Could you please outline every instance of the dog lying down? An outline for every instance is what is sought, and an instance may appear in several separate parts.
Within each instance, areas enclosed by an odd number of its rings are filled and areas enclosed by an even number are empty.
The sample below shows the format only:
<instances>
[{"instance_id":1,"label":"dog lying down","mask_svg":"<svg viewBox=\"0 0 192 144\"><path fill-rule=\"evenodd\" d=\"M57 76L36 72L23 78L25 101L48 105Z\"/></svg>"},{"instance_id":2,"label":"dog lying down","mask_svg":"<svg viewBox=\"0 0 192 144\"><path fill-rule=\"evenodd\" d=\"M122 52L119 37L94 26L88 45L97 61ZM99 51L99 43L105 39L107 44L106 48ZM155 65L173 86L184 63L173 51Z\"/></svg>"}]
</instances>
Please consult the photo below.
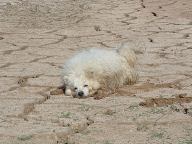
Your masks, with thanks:
<instances>
[{"instance_id":1,"label":"dog lying down","mask_svg":"<svg viewBox=\"0 0 192 144\"><path fill-rule=\"evenodd\" d=\"M124 85L133 84L135 83L138 77L134 67L136 60L136 56L133 50L131 50L128 46L124 45L117 49L112 49L108 50L104 49L92 48L88 50L85 50L77 54L70 59L66 61L63 67L62 74L62 78L64 90L65 95L77 97L82 98L95 95L99 92L109 92L107 93L113 92L120 87Z\"/></svg>"}]
</instances>

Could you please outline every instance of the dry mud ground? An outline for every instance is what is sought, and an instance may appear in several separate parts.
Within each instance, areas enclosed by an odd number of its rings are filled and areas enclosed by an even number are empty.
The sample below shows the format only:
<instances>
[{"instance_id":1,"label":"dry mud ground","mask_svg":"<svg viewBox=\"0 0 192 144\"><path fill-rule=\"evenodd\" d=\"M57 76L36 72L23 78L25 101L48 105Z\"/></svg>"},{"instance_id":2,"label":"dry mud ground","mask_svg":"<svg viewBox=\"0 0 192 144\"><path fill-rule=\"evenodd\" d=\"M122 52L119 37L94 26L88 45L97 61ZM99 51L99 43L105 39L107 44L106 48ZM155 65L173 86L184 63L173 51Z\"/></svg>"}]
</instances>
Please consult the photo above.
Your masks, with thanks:
<instances>
[{"instance_id":1,"label":"dry mud ground","mask_svg":"<svg viewBox=\"0 0 192 144\"><path fill-rule=\"evenodd\" d=\"M192 0L1 0L0 3L0 143L3 144L163 144L192 144L192 49ZM76 52L86 48L93 47L109 48L118 46L122 42L127 42L134 47L138 57L138 63L137 67L140 75L140 79L136 85L121 88L118 93L102 99L96 100L92 98L82 99L77 99L62 95L50 96L49 92L61 84L60 77L61 68L64 61Z\"/></svg>"}]
</instances>

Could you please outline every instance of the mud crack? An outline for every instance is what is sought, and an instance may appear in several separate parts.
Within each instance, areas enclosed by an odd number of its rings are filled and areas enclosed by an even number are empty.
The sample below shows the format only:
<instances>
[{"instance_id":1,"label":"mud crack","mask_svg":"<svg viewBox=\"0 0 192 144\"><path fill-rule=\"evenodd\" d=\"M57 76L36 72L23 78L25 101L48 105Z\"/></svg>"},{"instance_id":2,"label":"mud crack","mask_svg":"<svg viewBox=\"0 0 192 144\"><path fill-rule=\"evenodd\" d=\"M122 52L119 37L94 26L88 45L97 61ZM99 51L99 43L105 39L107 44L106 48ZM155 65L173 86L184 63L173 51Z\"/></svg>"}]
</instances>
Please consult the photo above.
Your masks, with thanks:
<instances>
[{"instance_id":1,"label":"mud crack","mask_svg":"<svg viewBox=\"0 0 192 144\"><path fill-rule=\"evenodd\" d=\"M22 118L27 121L28 121L27 116L29 114L35 109L35 105L42 104L49 99L50 99L50 95L45 93L41 91L36 94L38 94L42 96L42 98L40 99L38 99L30 103L25 104L23 110L17 117ZM48 88L44 91L46 91L50 90L50 88Z\"/></svg>"}]
</instances>

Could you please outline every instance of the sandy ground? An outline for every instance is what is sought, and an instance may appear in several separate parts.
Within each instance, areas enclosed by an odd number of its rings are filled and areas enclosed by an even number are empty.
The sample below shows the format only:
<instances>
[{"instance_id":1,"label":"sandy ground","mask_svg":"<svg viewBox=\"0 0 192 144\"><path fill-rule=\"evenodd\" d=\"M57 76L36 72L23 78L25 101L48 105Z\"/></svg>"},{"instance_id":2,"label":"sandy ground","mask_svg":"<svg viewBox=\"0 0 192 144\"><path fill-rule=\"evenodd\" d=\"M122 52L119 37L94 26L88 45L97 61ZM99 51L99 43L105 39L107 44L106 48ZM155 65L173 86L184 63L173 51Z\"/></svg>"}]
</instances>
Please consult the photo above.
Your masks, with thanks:
<instances>
[{"instance_id":1,"label":"sandy ground","mask_svg":"<svg viewBox=\"0 0 192 144\"><path fill-rule=\"evenodd\" d=\"M5 144L192 144L192 103L190 103L192 95L192 0L156 0L1 0L0 3L0 143ZM107 48L119 46L120 42L128 42L136 51L138 58L137 68L139 72L140 78L137 84L133 86L126 86L120 89L118 93L102 99L96 100L92 97L85 99L78 99L61 95L54 96L50 95L50 91L61 85L60 74L62 65L64 61L75 53L83 49L93 47ZM185 100L181 100L187 97L189 97Z\"/></svg>"}]
</instances>

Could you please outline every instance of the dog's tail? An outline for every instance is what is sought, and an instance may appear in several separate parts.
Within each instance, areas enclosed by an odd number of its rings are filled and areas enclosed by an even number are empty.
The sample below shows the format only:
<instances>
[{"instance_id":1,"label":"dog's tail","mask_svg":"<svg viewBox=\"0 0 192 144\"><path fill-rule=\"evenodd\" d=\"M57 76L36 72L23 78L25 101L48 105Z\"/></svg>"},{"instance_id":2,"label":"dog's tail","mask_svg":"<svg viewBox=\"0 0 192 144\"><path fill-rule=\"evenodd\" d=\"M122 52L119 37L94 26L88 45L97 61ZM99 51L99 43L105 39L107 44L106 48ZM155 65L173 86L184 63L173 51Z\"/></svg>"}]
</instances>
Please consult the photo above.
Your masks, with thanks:
<instances>
[{"instance_id":1,"label":"dog's tail","mask_svg":"<svg viewBox=\"0 0 192 144\"><path fill-rule=\"evenodd\" d=\"M120 46L121 47L117 49L117 51L121 56L125 57L127 61L131 67L134 67L135 64L137 59L135 53L128 45L123 44Z\"/></svg>"}]
</instances>

